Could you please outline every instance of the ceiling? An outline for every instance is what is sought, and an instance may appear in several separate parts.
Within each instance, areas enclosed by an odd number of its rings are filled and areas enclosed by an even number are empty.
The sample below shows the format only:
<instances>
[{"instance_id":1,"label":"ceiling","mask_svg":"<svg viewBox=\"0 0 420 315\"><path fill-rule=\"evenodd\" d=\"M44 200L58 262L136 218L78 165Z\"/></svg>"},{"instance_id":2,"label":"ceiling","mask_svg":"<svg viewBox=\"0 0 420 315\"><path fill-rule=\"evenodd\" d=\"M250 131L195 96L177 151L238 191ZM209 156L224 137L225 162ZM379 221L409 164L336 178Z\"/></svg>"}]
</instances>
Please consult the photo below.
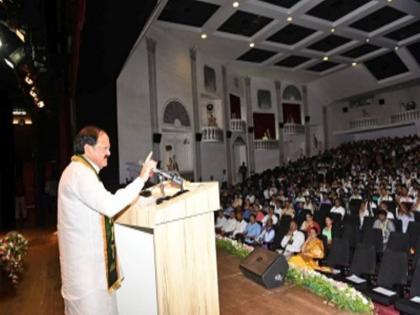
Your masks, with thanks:
<instances>
[{"instance_id":1,"label":"ceiling","mask_svg":"<svg viewBox=\"0 0 420 315\"><path fill-rule=\"evenodd\" d=\"M364 66L379 81L407 72L419 71L419 67L411 69L415 58L419 64L420 20L420 1L414 0L350 0L249 0L239 1L239 7L233 7L233 0L176 1L169 0L154 26L180 38L210 55L223 61L246 67L250 66L273 70L283 70L312 79L346 68L355 63L359 66ZM202 33L208 34L206 39L200 39ZM254 47L249 47L252 42Z\"/></svg>"}]
</instances>

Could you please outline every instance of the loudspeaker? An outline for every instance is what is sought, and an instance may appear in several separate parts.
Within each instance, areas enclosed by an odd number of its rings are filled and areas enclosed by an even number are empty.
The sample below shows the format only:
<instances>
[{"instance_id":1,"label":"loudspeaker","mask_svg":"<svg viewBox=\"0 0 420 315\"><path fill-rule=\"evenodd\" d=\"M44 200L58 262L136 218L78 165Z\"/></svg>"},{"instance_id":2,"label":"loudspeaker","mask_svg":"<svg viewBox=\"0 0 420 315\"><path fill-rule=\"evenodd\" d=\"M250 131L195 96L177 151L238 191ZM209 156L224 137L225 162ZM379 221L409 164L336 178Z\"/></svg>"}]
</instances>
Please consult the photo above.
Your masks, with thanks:
<instances>
[{"instance_id":1,"label":"loudspeaker","mask_svg":"<svg viewBox=\"0 0 420 315\"><path fill-rule=\"evenodd\" d=\"M347 107L343 107L342 109L343 113L347 113L348 112L348 108Z\"/></svg>"},{"instance_id":2,"label":"loudspeaker","mask_svg":"<svg viewBox=\"0 0 420 315\"><path fill-rule=\"evenodd\" d=\"M379 99L379 105L384 105L385 104L385 100L383 99Z\"/></svg>"},{"instance_id":3,"label":"loudspeaker","mask_svg":"<svg viewBox=\"0 0 420 315\"><path fill-rule=\"evenodd\" d=\"M310 116L305 116L305 122L309 123L310 121Z\"/></svg>"},{"instance_id":4,"label":"loudspeaker","mask_svg":"<svg viewBox=\"0 0 420 315\"><path fill-rule=\"evenodd\" d=\"M201 142L202 138L202 133L196 133L195 136L195 138L197 142Z\"/></svg>"},{"instance_id":5,"label":"loudspeaker","mask_svg":"<svg viewBox=\"0 0 420 315\"><path fill-rule=\"evenodd\" d=\"M283 122L279 122L278 127L279 125L279 129L283 129L284 127L284 123Z\"/></svg>"},{"instance_id":6,"label":"loudspeaker","mask_svg":"<svg viewBox=\"0 0 420 315\"><path fill-rule=\"evenodd\" d=\"M232 131L226 131L226 138L229 139L230 139L232 135Z\"/></svg>"},{"instance_id":7,"label":"loudspeaker","mask_svg":"<svg viewBox=\"0 0 420 315\"><path fill-rule=\"evenodd\" d=\"M155 143L159 144L161 141L162 134L158 133L154 133L153 136L153 143Z\"/></svg>"},{"instance_id":8,"label":"loudspeaker","mask_svg":"<svg viewBox=\"0 0 420 315\"><path fill-rule=\"evenodd\" d=\"M246 277L263 286L270 289L281 286L284 282L288 271L289 266L285 257L277 253L257 246L252 253L240 264L240 269Z\"/></svg>"},{"instance_id":9,"label":"loudspeaker","mask_svg":"<svg viewBox=\"0 0 420 315\"><path fill-rule=\"evenodd\" d=\"M254 131L254 127L253 126L249 126L248 129L248 133L253 133Z\"/></svg>"}]
</instances>

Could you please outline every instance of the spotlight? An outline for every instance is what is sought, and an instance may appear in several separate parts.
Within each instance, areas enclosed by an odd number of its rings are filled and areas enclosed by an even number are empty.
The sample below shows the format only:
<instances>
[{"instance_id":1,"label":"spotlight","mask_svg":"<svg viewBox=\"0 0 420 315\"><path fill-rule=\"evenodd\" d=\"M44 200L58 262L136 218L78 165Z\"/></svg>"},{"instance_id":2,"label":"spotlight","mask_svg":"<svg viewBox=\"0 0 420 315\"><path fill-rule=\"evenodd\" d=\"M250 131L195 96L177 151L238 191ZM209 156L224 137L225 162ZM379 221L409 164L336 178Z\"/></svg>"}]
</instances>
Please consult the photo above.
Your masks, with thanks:
<instances>
[{"instance_id":1,"label":"spotlight","mask_svg":"<svg viewBox=\"0 0 420 315\"><path fill-rule=\"evenodd\" d=\"M35 86L33 86L30 91L29 94L34 98L38 97L37 96L37 91Z\"/></svg>"},{"instance_id":2,"label":"spotlight","mask_svg":"<svg viewBox=\"0 0 420 315\"><path fill-rule=\"evenodd\" d=\"M249 47L253 48L255 45L254 41L253 43L252 41L249 45Z\"/></svg>"},{"instance_id":3,"label":"spotlight","mask_svg":"<svg viewBox=\"0 0 420 315\"><path fill-rule=\"evenodd\" d=\"M6 58L4 58L5 63L11 68L14 69L14 65L11 61Z\"/></svg>"},{"instance_id":4,"label":"spotlight","mask_svg":"<svg viewBox=\"0 0 420 315\"><path fill-rule=\"evenodd\" d=\"M370 39L368 38L366 38L366 43L369 43L370 41Z\"/></svg>"},{"instance_id":5,"label":"spotlight","mask_svg":"<svg viewBox=\"0 0 420 315\"><path fill-rule=\"evenodd\" d=\"M292 22L293 19L292 16L289 16L287 19L288 22Z\"/></svg>"},{"instance_id":6,"label":"spotlight","mask_svg":"<svg viewBox=\"0 0 420 315\"><path fill-rule=\"evenodd\" d=\"M331 33L333 33L335 32L335 28L331 28L330 32L331 30Z\"/></svg>"},{"instance_id":7,"label":"spotlight","mask_svg":"<svg viewBox=\"0 0 420 315\"><path fill-rule=\"evenodd\" d=\"M42 101L38 101L37 104L38 108L43 108L45 105L44 101L40 100Z\"/></svg>"},{"instance_id":8,"label":"spotlight","mask_svg":"<svg viewBox=\"0 0 420 315\"><path fill-rule=\"evenodd\" d=\"M396 52L399 48L399 46L396 46L394 48Z\"/></svg>"},{"instance_id":9,"label":"spotlight","mask_svg":"<svg viewBox=\"0 0 420 315\"><path fill-rule=\"evenodd\" d=\"M25 36L24 32L18 29L17 28L15 32L17 36L22 42L25 42Z\"/></svg>"},{"instance_id":10,"label":"spotlight","mask_svg":"<svg viewBox=\"0 0 420 315\"><path fill-rule=\"evenodd\" d=\"M328 56L324 56L323 59L323 61L328 61L329 59L329 57Z\"/></svg>"},{"instance_id":11,"label":"spotlight","mask_svg":"<svg viewBox=\"0 0 420 315\"><path fill-rule=\"evenodd\" d=\"M239 6L239 2L238 1L234 1L236 2L232 2L234 3L232 4L234 8L240 7Z\"/></svg>"},{"instance_id":12,"label":"spotlight","mask_svg":"<svg viewBox=\"0 0 420 315\"><path fill-rule=\"evenodd\" d=\"M207 38L207 34L206 33L202 33L201 35L201 39L206 39Z\"/></svg>"},{"instance_id":13,"label":"spotlight","mask_svg":"<svg viewBox=\"0 0 420 315\"><path fill-rule=\"evenodd\" d=\"M352 62L352 66L354 67L357 66L357 62Z\"/></svg>"}]
</instances>

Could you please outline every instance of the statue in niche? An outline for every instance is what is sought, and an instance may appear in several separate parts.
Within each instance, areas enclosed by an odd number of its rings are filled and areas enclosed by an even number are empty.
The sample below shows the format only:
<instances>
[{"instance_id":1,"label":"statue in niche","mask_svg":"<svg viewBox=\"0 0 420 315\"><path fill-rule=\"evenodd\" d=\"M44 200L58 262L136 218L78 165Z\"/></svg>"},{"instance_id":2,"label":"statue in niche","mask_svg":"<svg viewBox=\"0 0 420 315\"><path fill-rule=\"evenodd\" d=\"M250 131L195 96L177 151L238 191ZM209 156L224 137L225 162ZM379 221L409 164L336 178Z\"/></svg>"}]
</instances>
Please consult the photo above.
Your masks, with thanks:
<instances>
[{"instance_id":1,"label":"statue in niche","mask_svg":"<svg viewBox=\"0 0 420 315\"><path fill-rule=\"evenodd\" d=\"M287 118L286 122L289 124L294 124L295 123L294 120L293 116L291 115L290 114Z\"/></svg>"},{"instance_id":2,"label":"statue in niche","mask_svg":"<svg viewBox=\"0 0 420 315\"><path fill-rule=\"evenodd\" d=\"M211 127L218 127L216 118L213 113L214 109L213 104L208 104L207 106L207 110L208 126Z\"/></svg>"},{"instance_id":3,"label":"statue in niche","mask_svg":"<svg viewBox=\"0 0 420 315\"><path fill-rule=\"evenodd\" d=\"M173 154L171 158L170 156L168 162L167 166L167 170L170 172L179 172L179 168L178 164L176 160L176 156L174 155Z\"/></svg>"},{"instance_id":4,"label":"statue in niche","mask_svg":"<svg viewBox=\"0 0 420 315\"><path fill-rule=\"evenodd\" d=\"M264 133L262 140L270 140L271 138L270 130L268 129L266 129L266 131Z\"/></svg>"}]
</instances>

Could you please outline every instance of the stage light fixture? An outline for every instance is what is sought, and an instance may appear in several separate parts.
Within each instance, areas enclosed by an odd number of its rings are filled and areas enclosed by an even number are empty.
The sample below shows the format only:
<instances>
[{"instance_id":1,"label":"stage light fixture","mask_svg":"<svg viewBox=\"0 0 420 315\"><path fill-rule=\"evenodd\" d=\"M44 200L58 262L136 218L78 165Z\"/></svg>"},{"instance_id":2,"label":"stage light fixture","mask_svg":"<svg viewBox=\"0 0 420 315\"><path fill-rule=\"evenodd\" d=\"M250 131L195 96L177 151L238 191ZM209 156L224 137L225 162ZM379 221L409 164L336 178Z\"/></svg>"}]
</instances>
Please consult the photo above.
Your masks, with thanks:
<instances>
[{"instance_id":1,"label":"stage light fixture","mask_svg":"<svg viewBox=\"0 0 420 315\"><path fill-rule=\"evenodd\" d=\"M352 66L354 67L357 66L357 62L352 62Z\"/></svg>"},{"instance_id":2,"label":"stage light fixture","mask_svg":"<svg viewBox=\"0 0 420 315\"><path fill-rule=\"evenodd\" d=\"M17 28L15 32L17 37L23 42L25 42L25 36L24 32L18 29Z\"/></svg>"},{"instance_id":3,"label":"stage light fixture","mask_svg":"<svg viewBox=\"0 0 420 315\"><path fill-rule=\"evenodd\" d=\"M323 59L323 61L328 61L329 57L328 56L324 56Z\"/></svg>"},{"instance_id":4,"label":"stage light fixture","mask_svg":"<svg viewBox=\"0 0 420 315\"><path fill-rule=\"evenodd\" d=\"M335 32L335 28L331 28L330 32L331 30L331 33L333 33Z\"/></svg>"},{"instance_id":5,"label":"stage light fixture","mask_svg":"<svg viewBox=\"0 0 420 315\"><path fill-rule=\"evenodd\" d=\"M29 73L25 78L25 81L28 85L32 85L34 83L30 76L29 77Z\"/></svg>"},{"instance_id":6,"label":"stage light fixture","mask_svg":"<svg viewBox=\"0 0 420 315\"><path fill-rule=\"evenodd\" d=\"M201 35L201 39L206 39L207 38L207 34L206 33L202 33Z\"/></svg>"},{"instance_id":7,"label":"stage light fixture","mask_svg":"<svg viewBox=\"0 0 420 315\"><path fill-rule=\"evenodd\" d=\"M288 22L292 22L293 20L292 16L289 16L287 19Z\"/></svg>"},{"instance_id":8,"label":"stage light fixture","mask_svg":"<svg viewBox=\"0 0 420 315\"><path fill-rule=\"evenodd\" d=\"M38 97L37 96L37 90L35 86L33 86L30 91L29 94L34 98Z\"/></svg>"},{"instance_id":9,"label":"stage light fixture","mask_svg":"<svg viewBox=\"0 0 420 315\"><path fill-rule=\"evenodd\" d=\"M6 58L4 58L5 63L11 68L14 69L14 65L11 61Z\"/></svg>"},{"instance_id":10,"label":"stage light fixture","mask_svg":"<svg viewBox=\"0 0 420 315\"><path fill-rule=\"evenodd\" d=\"M42 101L38 101L37 104L38 108L43 108L45 105L44 101L40 100Z\"/></svg>"},{"instance_id":11,"label":"stage light fixture","mask_svg":"<svg viewBox=\"0 0 420 315\"><path fill-rule=\"evenodd\" d=\"M249 45L249 47L253 48L255 45L255 43L251 42Z\"/></svg>"},{"instance_id":12,"label":"stage light fixture","mask_svg":"<svg viewBox=\"0 0 420 315\"><path fill-rule=\"evenodd\" d=\"M240 7L239 6L239 2L238 1L234 1L236 2L232 2L234 3L232 4L234 8Z\"/></svg>"}]
</instances>

